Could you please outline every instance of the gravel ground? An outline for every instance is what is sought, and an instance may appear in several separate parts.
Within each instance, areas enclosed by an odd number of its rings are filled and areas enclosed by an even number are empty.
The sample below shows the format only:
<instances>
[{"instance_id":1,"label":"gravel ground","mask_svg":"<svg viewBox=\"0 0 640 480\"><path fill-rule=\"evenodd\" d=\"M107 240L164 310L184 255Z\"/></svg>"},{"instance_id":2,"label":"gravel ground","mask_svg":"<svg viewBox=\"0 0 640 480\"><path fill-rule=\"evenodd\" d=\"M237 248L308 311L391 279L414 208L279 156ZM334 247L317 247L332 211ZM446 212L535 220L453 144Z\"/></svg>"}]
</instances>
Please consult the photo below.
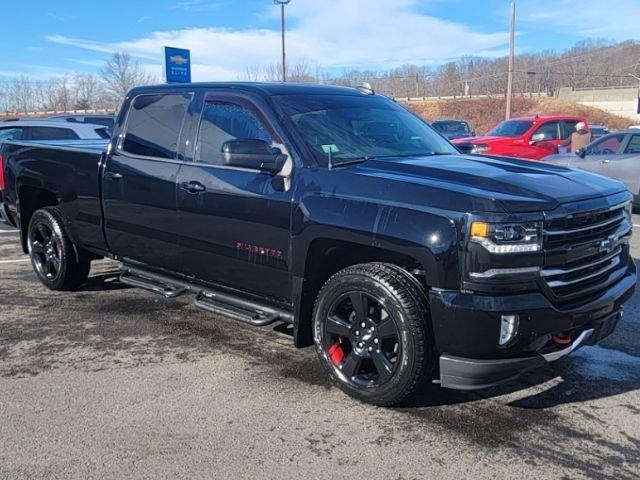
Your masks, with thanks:
<instances>
[{"instance_id":1,"label":"gravel ground","mask_svg":"<svg viewBox=\"0 0 640 480\"><path fill-rule=\"evenodd\" d=\"M29 263L19 250L17 233L0 226L0 479L33 478L121 479L126 478L297 478L314 479L362 477L393 479L455 479L592 478L618 480L640 478L640 311L638 294L628 303L624 320L616 332L599 346L584 348L573 355L506 386L476 393L451 392L435 386L425 389L416 404L402 409L380 409L352 400L328 383L311 349L296 350L286 329L269 327L257 329L195 309L189 296L169 301L137 289L128 288L115 281L116 265L107 261L95 264L89 284L79 293L49 293L35 279ZM633 247L634 257L640 255L640 241L636 235Z\"/></svg>"}]
</instances>

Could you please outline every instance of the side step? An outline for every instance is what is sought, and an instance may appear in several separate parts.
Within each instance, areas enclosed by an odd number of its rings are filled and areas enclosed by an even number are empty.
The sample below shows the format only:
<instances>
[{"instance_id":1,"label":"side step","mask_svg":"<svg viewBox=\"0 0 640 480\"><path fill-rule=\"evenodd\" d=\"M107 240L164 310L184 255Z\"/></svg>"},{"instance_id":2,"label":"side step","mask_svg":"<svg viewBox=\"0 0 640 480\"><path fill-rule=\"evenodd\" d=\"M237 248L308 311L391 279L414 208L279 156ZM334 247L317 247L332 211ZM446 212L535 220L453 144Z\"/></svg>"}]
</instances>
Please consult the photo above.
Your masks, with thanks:
<instances>
[{"instance_id":1,"label":"side step","mask_svg":"<svg viewBox=\"0 0 640 480\"><path fill-rule=\"evenodd\" d=\"M188 289L160 281L154 278L147 277L142 274L134 273L130 269L125 269L120 275L119 280L123 283L131 286L145 289L161 295L167 298L174 298L187 292Z\"/></svg>"},{"instance_id":2,"label":"side step","mask_svg":"<svg viewBox=\"0 0 640 480\"><path fill-rule=\"evenodd\" d=\"M224 315L254 326L266 326L280 320L280 314L273 312L268 312L250 309L242 306L233 305L216 299L216 295L211 293L204 293L202 292L197 295L194 303L198 307L213 313Z\"/></svg>"},{"instance_id":3,"label":"side step","mask_svg":"<svg viewBox=\"0 0 640 480\"><path fill-rule=\"evenodd\" d=\"M238 295L217 290L190 282L178 279L168 275L156 273L130 264L124 264L120 278L123 283L148 290L168 298L176 297L185 293L196 293L195 305L200 308L215 313L231 317L254 326L266 326L278 321L293 324L295 320L291 311Z\"/></svg>"}]
</instances>

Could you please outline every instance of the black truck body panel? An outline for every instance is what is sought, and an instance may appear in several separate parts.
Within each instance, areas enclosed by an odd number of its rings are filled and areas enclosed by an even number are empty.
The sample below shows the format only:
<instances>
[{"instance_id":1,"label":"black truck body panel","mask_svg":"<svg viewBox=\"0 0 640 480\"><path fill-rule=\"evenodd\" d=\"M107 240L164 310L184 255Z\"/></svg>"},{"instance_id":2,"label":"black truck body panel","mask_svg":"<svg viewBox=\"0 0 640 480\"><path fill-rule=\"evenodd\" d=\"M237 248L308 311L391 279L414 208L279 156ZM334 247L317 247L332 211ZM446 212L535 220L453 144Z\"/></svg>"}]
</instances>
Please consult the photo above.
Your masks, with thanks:
<instances>
[{"instance_id":1,"label":"black truck body panel","mask_svg":"<svg viewBox=\"0 0 640 480\"><path fill-rule=\"evenodd\" d=\"M297 345L306 344L309 308L303 305L317 246L337 242L406 259L429 291L432 328L437 352L450 357L483 360L517 359L515 368L501 366L488 377L487 385L514 376L525 358L534 357L526 366L540 364L539 352L556 332L598 327L598 322L618 313L635 286L635 266L626 249L620 278L590 301L568 307L559 304L539 281L519 286L479 286L464 275L464 259L469 223L475 216L503 222L539 221L628 202L631 198L622 184L588 173L513 158L481 157L459 154L371 159L337 169L317 164L273 98L282 95L366 95L352 88L234 83L145 87L133 90L126 99L109 145L59 145L30 142L6 142L2 148L7 188L3 193L3 210L24 233L23 210L26 199L20 192L49 192L60 209L73 242L82 249L175 276L185 281L217 286L293 312ZM292 162L287 175L271 175L246 169L222 167L198 161L194 150L205 102L233 102L255 111L277 143L284 145ZM127 114L134 100L143 94L189 94L190 101L182 122L175 160L126 154L118 145L127 127ZM521 312L522 335L505 349L497 345L500 317L503 312ZM483 381L457 382L456 388L476 388ZM202 186L202 192L189 191L189 184ZM461 373L453 367L453 378Z\"/></svg>"}]
</instances>

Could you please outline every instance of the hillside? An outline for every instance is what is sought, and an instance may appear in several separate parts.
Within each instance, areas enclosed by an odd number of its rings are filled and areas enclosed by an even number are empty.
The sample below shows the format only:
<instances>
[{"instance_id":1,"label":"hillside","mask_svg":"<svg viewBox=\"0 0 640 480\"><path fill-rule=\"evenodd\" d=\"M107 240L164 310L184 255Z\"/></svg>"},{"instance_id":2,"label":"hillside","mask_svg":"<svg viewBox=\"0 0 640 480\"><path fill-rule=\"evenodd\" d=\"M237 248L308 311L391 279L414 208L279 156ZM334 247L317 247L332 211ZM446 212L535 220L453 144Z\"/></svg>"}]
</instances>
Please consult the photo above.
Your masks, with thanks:
<instances>
[{"instance_id":1,"label":"hillside","mask_svg":"<svg viewBox=\"0 0 640 480\"><path fill-rule=\"evenodd\" d=\"M505 99L491 98L480 98L478 99L469 99L411 102L407 106L428 121L447 118L467 120L479 135L487 132L504 119L505 109ZM537 98L514 97L513 102L513 116L555 114L585 115L590 123L607 125L612 130L623 129L629 126L631 120L611 114L602 110L556 99L551 97Z\"/></svg>"}]
</instances>

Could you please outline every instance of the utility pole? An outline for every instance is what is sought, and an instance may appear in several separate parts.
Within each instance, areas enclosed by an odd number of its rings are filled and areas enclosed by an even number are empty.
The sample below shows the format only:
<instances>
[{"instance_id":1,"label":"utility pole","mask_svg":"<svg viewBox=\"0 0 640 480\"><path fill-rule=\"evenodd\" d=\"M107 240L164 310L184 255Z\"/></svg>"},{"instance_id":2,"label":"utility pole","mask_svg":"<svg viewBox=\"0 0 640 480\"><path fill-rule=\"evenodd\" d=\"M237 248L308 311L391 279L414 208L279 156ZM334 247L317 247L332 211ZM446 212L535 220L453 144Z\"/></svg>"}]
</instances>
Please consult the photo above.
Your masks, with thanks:
<instances>
[{"instance_id":1,"label":"utility pole","mask_svg":"<svg viewBox=\"0 0 640 480\"><path fill-rule=\"evenodd\" d=\"M515 35L515 21L516 9L515 2L512 2L510 9L510 40L509 51L508 74L506 98L506 118L507 120L511 118L512 108L513 80L514 69Z\"/></svg>"},{"instance_id":2,"label":"utility pole","mask_svg":"<svg viewBox=\"0 0 640 480\"><path fill-rule=\"evenodd\" d=\"M289 4L291 0L274 0L274 4L280 5L281 9L281 34L282 56L282 82L286 82L286 65L285 42L285 5Z\"/></svg>"}]
</instances>

